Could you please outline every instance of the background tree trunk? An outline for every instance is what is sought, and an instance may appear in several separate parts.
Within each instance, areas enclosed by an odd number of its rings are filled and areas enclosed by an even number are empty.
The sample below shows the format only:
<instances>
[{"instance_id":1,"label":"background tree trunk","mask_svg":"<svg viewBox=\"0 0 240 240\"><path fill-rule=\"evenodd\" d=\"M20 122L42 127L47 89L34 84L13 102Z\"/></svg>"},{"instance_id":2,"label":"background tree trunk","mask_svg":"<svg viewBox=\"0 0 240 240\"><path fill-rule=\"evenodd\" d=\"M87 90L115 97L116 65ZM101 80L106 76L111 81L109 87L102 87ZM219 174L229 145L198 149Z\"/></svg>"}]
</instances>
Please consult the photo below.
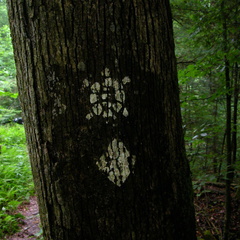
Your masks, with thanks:
<instances>
[{"instance_id":1,"label":"background tree trunk","mask_svg":"<svg viewBox=\"0 0 240 240\"><path fill-rule=\"evenodd\" d=\"M227 151L226 160L227 166L226 181L225 204L225 215L224 230L224 234L223 238L224 240L228 240L229 238L229 231L231 223L232 205L231 207L232 202L231 191L231 184L233 180L233 175L234 171L232 161L232 143L231 138L232 132L232 128L231 124L232 120L232 105L231 107L232 101L231 102L232 94L232 89L230 75L230 65L227 54L229 50L228 37L227 21L227 17L225 13L225 0L221 1L221 9L223 25L223 45L224 57L225 73L226 95L226 145Z\"/></svg>"},{"instance_id":2,"label":"background tree trunk","mask_svg":"<svg viewBox=\"0 0 240 240\"><path fill-rule=\"evenodd\" d=\"M87 240L140 240L195 239L195 225L190 173L184 147L178 93L176 65L173 40L171 11L167 0L91 1L61 0L42 1L22 0L16 1L8 0L8 5L17 71L19 93L24 115L24 123L26 130L34 179L39 201L41 219L45 239L66 240L82 239Z\"/></svg>"}]
</instances>

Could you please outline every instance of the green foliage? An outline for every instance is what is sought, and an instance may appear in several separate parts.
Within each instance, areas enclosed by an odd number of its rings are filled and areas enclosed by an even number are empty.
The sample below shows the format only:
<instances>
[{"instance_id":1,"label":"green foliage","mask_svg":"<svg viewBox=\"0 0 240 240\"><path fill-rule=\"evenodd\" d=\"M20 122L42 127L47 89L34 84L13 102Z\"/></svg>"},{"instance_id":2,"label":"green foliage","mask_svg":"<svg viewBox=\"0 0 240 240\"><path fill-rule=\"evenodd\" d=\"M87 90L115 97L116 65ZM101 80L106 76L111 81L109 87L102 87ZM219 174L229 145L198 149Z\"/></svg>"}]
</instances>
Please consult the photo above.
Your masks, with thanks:
<instances>
[{"instance_id":1,"label":"green foliage","mask_svg":"<svg viewBox=\"0 0 240 240\"><path fill-rule=\"evenodd\" d=\"M8 24L8 18L6 8L6 1L4 0L0 0L0 27L1 27Z\"/></svg>"},{"instance_id":2,"label":"green foliage","mask_svg":"<svg viewBox=\"0 0 240 240\"><path fill-rule=\"evenodd\" d=\"M13 120L16 116L17 117L21 116L21 110L15 109L9 108L11 109L4 108L4 107L0 105L0 125L3 125L4 124L13 122Z\"/></svg>"},{"instance_id":3,"label":"green foliage","mask_svg":"<svg viewBox=\"0 0 240 240\"><path fill-rule=\"evenodd\" d=\"M0 238L1 238L6 234L4 233L13 234L19 230L19 225L18 220L24 217L20 214L15 214L11 215L5 211L3 210L1 211L0 212L0 228L1 226L0 233Z\"/></svg>"},{"instance_id":4,"label":"green foliage","mask_svg":"<svg viewBox=\"0 0 240 240\"><path fill-rule=\"evenodd\" d=\"M19 125L5 126L0 126L0 143L1 147L0 162L0 238L7 234L11 234L18 229L18 219L22 217L21 215L13 213L21 202L28 199L34 192L31 170L29 162L28 155L26 148L26 142L24 130L23 126Z\"/></svg>"},{"instance_id":5,"label":"green foliage","mask_svg":"<svg viewBox=\"0 0 240 240\"><path fill-rule=\"evenodd\" d=\"M225 1L225 6L222 5L222 1L205 0L201 1L197 1L171 0L173 14L176 49L176 53L178 64L178 75L180 87L181 106L185 133L186 147L194 180L203 179L219 180L226 171L225 161L226 155L225 130L226 121L225 123L226 106L225 99L227 93L231 94L234 88L233 85L229 91L225 86L225 59L227 58L229 62L232 80L233 81L237 71L236 64L240 61L239 46L239 29L237 26L240 20L240 8L237 0ZM228 36L225 42L223 23L226 23Z\"/></svg>"},{"instance_id":6,"label":"green foliage","mask_svg":"<svg viewBox=\"0 0 240 240\"><path fill-rule=\"evenodd\" d=\"M13 51L10 34L10 31L8 23L6 4L5 1L0 1L0 94L1 110L7 109L7 110L11 109L15 109L20 110L19 103L17 97L18 96L17 91L16 81L15 77L16 73L14 59L13 55ZM2 122L2 118L0 115L0 122ZM3 116L5 118L7 117Z\"/></svg>"},{"instance_id":7,"label":"green foliage","mask_svg":"<svg viewBox=\"0 0 240 240\"><path fill-rule=\"evenodd\" d=\"M7 78L8 77L12 77L12 79L15 75L15 65L13 55L13 51L10 34L10 30L8 25L5 25L0 28L0 67L1 65L0 72L0 76L3 77Z\"/></svg>"},{"instance_id":8,"label":"green foliage","mask_svg":"<svg viewBox=\"0 0 240 240\"><path fill-rule=\"evenodd\" d=\"M216 239L211 233L209 230L206 230L204 233L203 239L206 240L216 240Z\"/></svg>"}]
</instances>

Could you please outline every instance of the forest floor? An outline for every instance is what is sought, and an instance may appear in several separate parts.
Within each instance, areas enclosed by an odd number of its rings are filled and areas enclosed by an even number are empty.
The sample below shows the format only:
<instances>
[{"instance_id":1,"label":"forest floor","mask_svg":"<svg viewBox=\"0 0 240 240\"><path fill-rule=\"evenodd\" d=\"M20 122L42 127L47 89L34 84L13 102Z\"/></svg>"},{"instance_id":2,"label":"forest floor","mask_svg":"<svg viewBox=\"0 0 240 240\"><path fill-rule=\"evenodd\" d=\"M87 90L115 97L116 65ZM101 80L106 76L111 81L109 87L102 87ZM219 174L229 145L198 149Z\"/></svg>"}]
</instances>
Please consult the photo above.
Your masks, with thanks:
<instances>
[{"instance_id":1,"label":"forest floor","mask_svg":"<svg viewBox=\"0 0 240 240\"><path fill-rule=\"evenodd\" d=\"M20 226L20 231L11 236L4 238L4 240L18 240L29 239L34 240L39 239L41 231L40 226L40 221L38 205L36 196L34 196L30 198L29 202L25 202L19 206L18 211L18 212L24 216L24 219L21 219L19 224Z\"/></svg>"},{"instance_id":2,"label":"forest floor","mask_svg":"<svg viewBox=\"0 0 240 240\"><path fill-rule=\"evenodd\" d=\"M195 197L194 202L196 214L197 236L201 237L204 239L214 240L218 240L223 239L224 220L225 214L225 184L215 183L206 183L202 188L195 192ZM229 236L229 240L240 240L240 199L236 197L236 189L232 188L232 201L231 208L232 206L231 224Z\"/></svg>"},{"instance_id":3,"label":"forest floor","mask_svg":"<svg viewBox=\"0 0 240 240\"><path fill-rule=\"evenodd\" d=\"M218 240L222 239L223 232L225 211L224 208L225 197L224 194L225 192L224 185L217 185L209 183L199 189L195 193L195 199L194 203L196 212L197 230L197 236L201 239L205 239ZM5 240L17 240L30 239L35 240L41 238L39 236L41 232L40 226L40 222L38 210L38 206L36 197L31 197L29 203L24 203L19 207L18 212L26 217L20 222L21 231L17 233L4 239ZM240 200L235 198L235 192L233 188L232 197L232 217L230 235L230 240L240 240Z\"/></svg>"}]
</instances>

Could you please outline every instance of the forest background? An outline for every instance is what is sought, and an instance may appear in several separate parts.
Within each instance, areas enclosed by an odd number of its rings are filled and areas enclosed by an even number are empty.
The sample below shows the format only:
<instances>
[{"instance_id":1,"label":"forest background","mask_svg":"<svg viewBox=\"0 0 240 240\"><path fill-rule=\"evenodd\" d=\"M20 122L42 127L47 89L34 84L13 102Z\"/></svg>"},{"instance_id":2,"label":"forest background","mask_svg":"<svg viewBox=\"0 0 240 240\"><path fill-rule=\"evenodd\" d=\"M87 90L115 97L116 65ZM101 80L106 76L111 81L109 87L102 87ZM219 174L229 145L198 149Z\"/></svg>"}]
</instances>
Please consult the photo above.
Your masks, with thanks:
<instances>
[{"instance_id":1,"label":"forest background","mask_svg":"<svg viewBox=\"0 0 240 240\"><path fill-rule=\"evenodd\" d=\"M227 220L231 226L231 207L233 198L240 200L240 149L237 144L239 139L237 132L239 124L238 114L240 45L240 11L239 0L219 1L210 0L196 1L171 0L172 7L179 83L183 124L187 154L191 169L194 189L198 198L212 191L205 185L213 185L224 184L224 202L222 206L225 216L225 228ZM28 199L34 192L29 161L27 152L23 126L14 123L13 119L22 115L17 92L15 67L5 0L0 0L0 147L0 239L7 233L12 233L18 229L19 214L12 214L21 202ZM202 237L210 234L215 239L222 234L223 230L210 223L209 230L199 231ZM240 233L235 233L235 237L240 237Z\"/></svg>"}]
</instances>

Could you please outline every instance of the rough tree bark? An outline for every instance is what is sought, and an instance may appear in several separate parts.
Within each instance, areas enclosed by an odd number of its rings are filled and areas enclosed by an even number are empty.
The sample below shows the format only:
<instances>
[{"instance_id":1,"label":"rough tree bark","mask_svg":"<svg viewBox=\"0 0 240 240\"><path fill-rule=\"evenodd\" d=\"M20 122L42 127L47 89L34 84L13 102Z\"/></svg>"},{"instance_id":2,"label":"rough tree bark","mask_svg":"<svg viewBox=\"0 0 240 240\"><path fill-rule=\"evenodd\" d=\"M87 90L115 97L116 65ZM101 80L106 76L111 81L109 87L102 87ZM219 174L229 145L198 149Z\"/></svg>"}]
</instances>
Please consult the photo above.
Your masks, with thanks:
<instances>
[{"instance_id":1,"label":"rough tree bark","mask_svg":"<svg viewBox=\"0 0 240 240\"><path fill-rule=\"evenodd\" d=\"M171 13L168 0L81 0L37 0L7 0L16 62L19 93L24 115L24 119L34 179L40 207L40 213L45 239L64 240L82 239L87 240L163 240L174 239L195 240L195 225L190 174L188 163L186 159L181 124L176 67L173 38Z\"/></svg>"}]
</instances>

